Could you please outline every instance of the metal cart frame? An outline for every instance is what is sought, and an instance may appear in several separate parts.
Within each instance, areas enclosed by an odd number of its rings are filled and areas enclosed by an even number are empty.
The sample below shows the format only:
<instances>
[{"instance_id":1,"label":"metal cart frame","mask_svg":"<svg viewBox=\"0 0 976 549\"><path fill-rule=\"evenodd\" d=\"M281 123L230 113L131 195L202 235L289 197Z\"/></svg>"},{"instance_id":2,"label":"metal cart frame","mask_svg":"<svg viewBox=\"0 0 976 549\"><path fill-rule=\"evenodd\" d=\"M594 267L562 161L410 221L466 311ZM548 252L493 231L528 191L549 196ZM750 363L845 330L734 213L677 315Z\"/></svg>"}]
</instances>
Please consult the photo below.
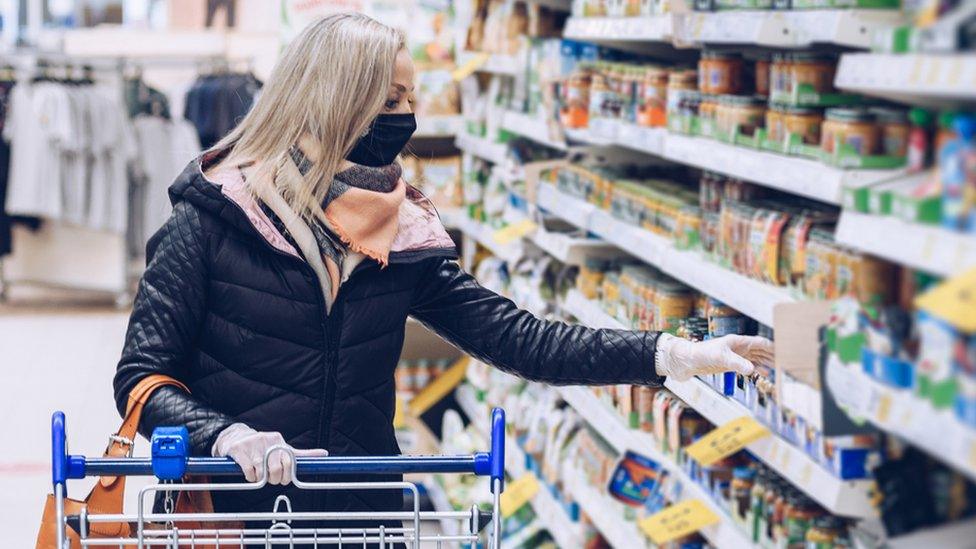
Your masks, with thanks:
<instances>
[{"instance_id":1,"label":"metal cart frame","mask_svg":"<svg viewBox=\"0 0 976 549\"><path fill-rule=\"evenodd\" d=\"M57 522L58 548L70 549L65 528L73 527L78 531L81 547L164 547L172 549L211 547L294 547L298 544L320 547L365 547L373 543L383 548L400 543L416 549L423 543L438 546L467 544L474 549L486 538L483 547L498 549L500 541L500 496L504 488L505 432L505 412L498 408L492 410L490 451L458 456L308 457L292 457L294 486L307 490L379 490L400 489L412 494L412 511L350 512L293 511L288 496L279 496L271 511L239 513L175 513L171 504L173 493L203 491L253 491L267 486L268 458L276 452L293 452L289 447L277 446L267 449L262 477L255 482L175 484L164 480L145 487L139 492L138 509L135 514L95 514L85 509L76 517L66 516L64 502L67 495L67 480L96 476L154 476L153 458L134 457L116 458L79 456L67 454L66 423L63 412L55 412L52 421L52 476ZM492 508L490 515L473 506L469 511L421 512L417 485L410 482L310 482L301 480L299 476L355 474L403 474L408 473L464 473L490 477ZM184 457L185 474L207 476L243 476L240 467L230 458ZM403 527L393 528L382 526L354 528L291 527L291 521L403 521ZM135 526L125 537L95 538L89 535L91 525L99 523L129 523ZM446 521L466 522L466 527L455 535L421 534L421 521ZM147 512L145 502L148 494L164 493L164 513ZM270 521L272 526L262 529L246 528L239 525L247 521ZM180 522L205 522L208 526L194 529L178 528ZM481 532L490 519L492 528L484 537Z\"/></svg>"}]
</instances>

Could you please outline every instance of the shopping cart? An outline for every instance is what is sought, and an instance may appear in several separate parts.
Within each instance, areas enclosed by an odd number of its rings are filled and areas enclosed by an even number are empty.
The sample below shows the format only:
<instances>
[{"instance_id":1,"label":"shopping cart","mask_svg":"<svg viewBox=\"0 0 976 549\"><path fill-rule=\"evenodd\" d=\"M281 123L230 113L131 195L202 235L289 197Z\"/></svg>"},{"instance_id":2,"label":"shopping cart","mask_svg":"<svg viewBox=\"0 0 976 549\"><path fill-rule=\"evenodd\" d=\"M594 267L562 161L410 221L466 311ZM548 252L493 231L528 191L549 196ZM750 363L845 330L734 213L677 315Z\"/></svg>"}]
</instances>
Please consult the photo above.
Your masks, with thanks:
<instances>
[{"instance_id":1,"label":"shopping cart","mask_svg":"<svg viewBox=\"0 0 976 549\"><path fill-rule=\"evenodd\" d=\"M52 419L52 474L57 522L57 548L70 549L65 528L73 528L79 533L81 547L166 547L170 548L321 547L387 547L400 543L412 548L468 545L473 549L480 546L498 549L500 536L499 503L504 481L504 445L505 417L503 409L492 410L490 452L456 456L321 457L292 457L294 486L307 490L402 490L412 496L412 511L368 512L347 512L293 511L287 496L280 496L269 512L227 513L172 513L172 505L163 506L170 512L147 512L146 498L162 492L164 501L171 502L178 491L254 491L266 486L266 477L255 482L175 484L186 475L242 476L242 470L229 458L187 457L188 441L185 428L156 429L152 443L152 457L96 458L67 454L64 413L56 412ZM464 473L490 477L493 506L489 514L472 505L470 511L421 512L417 485L410 482L313 482L300 480L310 475L385 474ZM67 480L103 476L155 476L159 481L140 490L136 514L95 514L84 508L78 516L66 516L64 503L67 491ZM130 533L118 538L91 537L90 530L97 523L130 523ZM422 533L421 524L431 521L457 526L457 533ZM355 528L326 526L346 521L372 521L378 526ZM269 528L247 528L240 525L247 521L270 522ZM271 447L265 455L265 472L269 457L276 452L292 452L288 447ZM316 528L291 527L291 521L316 521ZM180 524L207 524L207 528L179 528ZM378 521L393 522L403 527L386 527Z\"/></svg>"}]
</instances>

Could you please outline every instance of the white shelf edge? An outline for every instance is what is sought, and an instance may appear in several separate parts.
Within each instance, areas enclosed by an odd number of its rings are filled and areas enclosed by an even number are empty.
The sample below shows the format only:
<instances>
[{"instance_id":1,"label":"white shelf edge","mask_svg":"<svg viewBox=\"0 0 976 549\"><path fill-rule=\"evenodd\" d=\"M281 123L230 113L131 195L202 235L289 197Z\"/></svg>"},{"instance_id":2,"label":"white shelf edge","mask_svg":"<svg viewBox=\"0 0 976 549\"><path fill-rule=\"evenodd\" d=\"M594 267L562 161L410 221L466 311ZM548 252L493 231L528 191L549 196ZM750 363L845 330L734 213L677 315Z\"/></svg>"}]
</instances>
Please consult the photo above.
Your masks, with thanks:
<instances>
[{"instance_id":1,"label":"white shelf edge","mask_svg":"<svg viewBox=\"0 0 976 549\"><path fill-rule=\"evenodd\" d=\"M894 262L942 276L951 276L976 266L976 235L957 232L938 226L910 223L895 217L876 215L843 210L836 232L836 239L840 243Z\"/></svg>"},{"instance_id":2,"label":"white shelf edge","mask_svg":"<svg viewBox=\"0 0 976 549\"><path fill-rule=\"evenodd\" d=\"M567 478L569 490L581 508L585 511L599 531L612 547L627 548L650 547L650 542L640 531L635 523L624 520L621 513L617 513L623 504L602 493L582 479L582 473L572 464L568 463L564 465L564 474Z\"/></svg>"},{"instance_id":3,"label":"white shelf edge","mask_svg":"<svg viewBox=\"0 0 976 549\"><path fill-rule=\"evenodd\" d=\"M579 40L618 42L670 42L672 37L675 25L675 16L669 14L661 15L637 17L583 17L573 16L568 19L564 28L563 36L568 39Z\"/></svg>"},{"instance_id":4,"label":"white shelf edge","mask_svg":"<svg viewBox=\"0 0 976 549\"><path fill-rule=\"evenodd\" d=\"M506 160L507 146L499 143L494 143L484 138L471 135L466 132L459 132L455 140L455 146L465 152L477 157L491 162L495 164L503 164Z\"/></svg>"},{"instance_id":5,"label":"white shelf edge","mask_svg":"<svg viewBox=\"0 0 976 549\"><path fill-rule=\"evenodd\" d=\"M861 518L876 517L876 511L872 505L869 492L873 482L869 480L841 480L800 450L774 434L746 446L748 450L795 486L801 489L828 510L837 515ZM666 380L665 386L712 423L719 426L739 417L752 415L750 411L736 402L718 393L698 378L683 382L678 382L671 379Z\"/></svg>"},{"instance_id":6,"label":"white shelf edge","mask_svg":"<svg viewBox=\"0 0 976 549\"><path fill-rule=\"evenodd\" d=\"M827 380L829 388L837 400L853 415L866 419L881 430L897 436L929 454L976 481L976 429L968 427L957 420L951 409L937 410L927 402L916 397L911 390L890 387L868 376L858 365L846 367L834 357L830 358L827 368Z\"/></svg>"},{"instance_id":7,"label":"white shelf edge","mask_svg":"<svg viewBox=\"0 0 976 549\"><path fill-rule=\"evenodd\" d=\"M458 134L463 124L462 117L459 115L434 115L422 116L417 118L418 125L417 130L412 137L413 139L453 137Z\"/></svg>"},{"instance_id":8,"label":"white shelf edge","mask_svg":"<svg viewBox=\"0 0 976 549\"><path fill-rule=\"evenodd\" d=\"M680 500L698 499L707 505L722 520L718 524L705 528L701 532L709 541L719 547L743 547L749 545L749 540L724 509L708 495L703 487L697 483L669 456L660 451L658 444L650 434L630 429L617 414L584 387L560 387L558 390L565 400L598 432L621 453L631 450L648 456L669 471L671 475L680 481L682 488Z\"/></svg>"},{"instance_id":9,"label":"white shelf edge","mask_svg":"<svg viewBox=\"0 0 976 549\"><path fill-rule=\"evenodd\" d=\"M835 85L839 88L909 103L937 104L941 101L954 100L969 102L976 100L976 57L964 54L927 54L921 53L899 54L875 53L849 53L842 55L835 78Z\"/></svg>"},{"instance_id":10,"label":"white shelf edge","mask_svg":"<svg viewBox=\"0 0 976 549\"><path fill-rule=\"evenodd\" d=\"M456 222L456 226L460 229L462 233L476 241L489 250L496 256L508 262L513 262L517 260L522 256L523 248L523 244L521 240L517 240L509 243L503 244L498 243L494 238L492 229L486 225L476 221L467 216L461 216Z\"/></svg>"},{"instance_id":11,"label":"white shelf edge","mask_svg":"<svg viewBox=\"0 0 976 549\"><path fill-rule=\"evenodd\" d=\"M504 110L502 116L502 128L513 133L529 139L546 146L559 150L566 150L566 143L552 135L550 128L546 121L535 116L510 110Z\"/></svg>"}]
</instances>

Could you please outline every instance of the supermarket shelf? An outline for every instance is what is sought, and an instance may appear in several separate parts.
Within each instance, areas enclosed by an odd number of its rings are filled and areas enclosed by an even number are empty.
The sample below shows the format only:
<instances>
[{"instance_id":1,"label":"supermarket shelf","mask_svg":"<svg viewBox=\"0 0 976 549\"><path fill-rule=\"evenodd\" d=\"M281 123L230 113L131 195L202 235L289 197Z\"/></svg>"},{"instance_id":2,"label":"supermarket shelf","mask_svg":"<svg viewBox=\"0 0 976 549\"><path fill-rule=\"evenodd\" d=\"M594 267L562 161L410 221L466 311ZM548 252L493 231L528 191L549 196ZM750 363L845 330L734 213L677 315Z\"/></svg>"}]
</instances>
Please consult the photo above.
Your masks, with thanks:
<instances>
[{"instance_id":1,"label":"supermarket shelf","mask_svg":"<svg viewBox=\"0 0 976 549\"><path fill-rule=\"evenodd\" d=\"M773 309L776 304L796 301L789 290L743 276L709 261L696 251L681 251L676 249L669 239L618 220L605 211L596 208L580 200L565 196L557 197L560 193L548 185L541 185L538 196L539 206L598 236L682 282L719 300L749 316L769 326L773 325ZM588 212L588 217L575 217Z\"/></svg>"},{"instance_id":2,"label":"supermarket shelf","mask_svg":"<svg viewBox=\"0 0 976 549\"><path fill-rule=\"evenodd\" d=\"M473 239L492 252L492 254L508 262L513 262L518 260L523 254L523 242L519 240L504 244L501 244L495 240L494 235L495 230L484 224L474 220L467 216L460 216L456 221L456 225L461 231L465 235Z\"/></svg>"},{"instance_id":3,"label":"supermarket shelf","mask_svg":"<svg viewBox=\"0 0 976 549\"><path fill-rule=\"evenodd\" d=\"M559 391L562 397L596 430L613 446L621 453L632 450L648 456L670 472L672 476L680 481L682 487L680 500L697 499L707 504L715 514L722 519L718 524L705 528L700 532L716 547L745 547L750 545L750 541L725 510L710 497L702 486L692 480L672 458L660 451L658 443L648 434L627 427L617 413L603 403L588 389L581 387L559 387Z\"/></svg>"},{"instance_id":4,"label":"supermarket shelf","mask_svg":"<svg viewBox=\"0 0 976 549\"><path fill-rule=\"evenodd\" d=\"M572 315L582 324L595 328L628 329L625 325L601 309L598 303L585 297L577 289L572 289L567 292L566 297L562 305L563 311Z\"/></svg>"},{"instance_id":5,"label":"supermarket shelf","mask_svg":"<svg viewBox=\"0 0 976 549\"><path fill-rule=\"evenodd\" d=\"M550 125L543 119L514 111L508 110L503 112L501 125L505 130L558 150L566 150L565 138L553 134L562 131L554 122Z\"/></svg>"},{"instance_id":6,"label":"supermarket shelf","mask_svg":"<svg viewBox=\"0 0 976 549\"><path fill-rule=\"evenodd\" d=\"M413 138L438 138L453 137L458 134L463 123L461 115L430 115L417 118L418 126Z\"/></svg>"},{"instance_id":7,"label":"supermarket shelf","mask_svg":"<svg viewBox=\"0 0 976 549\"><path fill-rule=\"evenodd\" d=\"M463 151L496 164L502 164L506 161L507 145L492 142L484 138L474 136L465 132L460 132L455 139L455 146Z\"/></svg>"},{"instance_id":8,"label":"supermarket shelf","mask_svg":"<svg viewBox=\"0 0 976 549\"><path fill-rule=\"evenodd\" d=\"M937 410L926 401L917 398L911 390L892 388L867 375L859 366L846 366L832 357L827 366L827 384L837 401L853 416L866 419L881 429L905 440L958 470L970 478L976 480L976 429L966 426L957 420L951 409Z\"/></svg>"},{"instance_id":9,"label":"supermarket shelf","mask_svg":"<svg viewBox=\"0 0 976 549\"><path fill-rule=\"evenodd\" d=\"M540 490L532 500L531 504L541 522L561 547L570 548L584 546L581 525L573 521L543 482ZM456 399L459 405L472 421L478 431L486 435L489 431L488 418L488 407L476 400L473 388L469 385L461 385L456 392ZM512 440L506 440L506 469L512 478L519 478L526 473L526 455L519 445Z\"/></svg>"},{"instance_id":10,"label":"supermarket shelf","mask_svg":"<svg viewBox=\"0 0 976 549\"><path fill-rule=\"evenodd\" d=\"M669 15L642 17L571 17L567 20L563 34L564 38L576 40L602 42L670 42L674 27L674 17Z\"/></svg>"},{"instance_id":11,"label":"supermarket shelf","mask_svg":"<svg viewBox=\"0 0 976 549\"><path fill-rule=\"evenodd\" d=\"M675 31L675 41L685 44L746 44L773 47L803 47L818 43L826 43L867 49L871 48L873 37L877 31L894 27L904 22L904 17L899 10L830 9L824 10L803 10L783 11L761 10L738 10L690 13L678 18Z\"/></svg>"},{"instance_id":12,"label":"supermarket shelf","mask_svg":"<svg viewBox=\"0 0 976 549\"><path fill-rule=\"evenodd\" d=\"M446 493L443 488L433 475L428 475L424 483L429 497L436 512L451 512L455 511L448 498ZM445 535L454 536L460 534L458 521L445 519L440 521L442 529Z\"/></svg>"},{"instance_id":13,"label":"supermarket shelf","mask_svg":"<svg viewBox=\"0 0 976 549\"><path fill-rule=\"evenodd\" d=\"M903 174L902 170L847 170L833 167L815 160L767 152L728 144L707 138L668 134L664 142L663 156L670 160L739 178L765 186L833 204L840 204L843 188L856 188L888 180Z\"/></svg>"},{"instance_id":14,"label":"supermarket shelf","mask_svg":"<svg viewBox=\"0 0 976 549\"><path fill-rule=\"evenodd\" d=\"M582 265L587 258L595 257L606 258L620 257L624 254L615 247L601 240L590 238L583 238L555 232L546 232L541 228L533 233L529 240L548 254L566 265Z\"/></svg>"},{"instance_id":15,"label":"supermarket shelf","mask_svg":"<svg viewBox=\"0 0 976 549\"><path fill-rule=\"evenodd\" d=\"M844 210L836 231L836 240L841 243L897 263L943 276L957 274L976 266L976 235L960 233L937 226L910 223L897 218L855 212Z\"/></svg>"},{"instance_id":16,"label":"supermarket shelf","mask_svg":"<svg viewBox=\"0 0 976 549\"><path fill-rule=\"evenodd\" d=\"M564 476L568 481L568 488L579 505L586 513L603 536L609 543L611 547L620 548L628 548L651 547L650 541L638 528L635 522L628 522L623 517L623 504L613 499L588 483L583 477L583 473L573 465L565 464L563 471Z\"/></svg>"},{"instance_id":17,"label":"supermarket shelf","mask_svg":"<svg viewBox=\"0 0 976 549\"><path fill-rule=\"evenodd\" d=\"M967 103L976 102L976 56L963 54L906 54L851 53L842 55L835 79L835 85L839 88L913 104L944 105L946 100Z\"/></svg>"},{"instance_id":18,"label":"supermarket shelf","mask_svg":"<svg viewBox=\"0 0 976 549\"><path fill-rule=\"evenodd\" d=\"M886 544L887 549L916 549L922 547L937 547L941 549L970 549L973 545L973 540L976 535L976 520L968 519L962 521L938 527L924 529L910 534L889 539Z\"/></svg>"},{"instance_id":19,"label":"supermarket shelf","mask_svg":"<svg viewBox=\"0 0 976 549\"><path fill-rule=\"evenodd\" d=\"M870 500L871 480L846 481L839 479L809 457L800 449L774 435L766 437L747 446L749 451L797 487L801 489L828 510L837 515L864 518L876 516L876 512ZM680 382L669 379L664 383L666 387L715 425L722 425L736 418L752 415L745 407L715 391L699 379Z\"/></svg>"}]
</instances>

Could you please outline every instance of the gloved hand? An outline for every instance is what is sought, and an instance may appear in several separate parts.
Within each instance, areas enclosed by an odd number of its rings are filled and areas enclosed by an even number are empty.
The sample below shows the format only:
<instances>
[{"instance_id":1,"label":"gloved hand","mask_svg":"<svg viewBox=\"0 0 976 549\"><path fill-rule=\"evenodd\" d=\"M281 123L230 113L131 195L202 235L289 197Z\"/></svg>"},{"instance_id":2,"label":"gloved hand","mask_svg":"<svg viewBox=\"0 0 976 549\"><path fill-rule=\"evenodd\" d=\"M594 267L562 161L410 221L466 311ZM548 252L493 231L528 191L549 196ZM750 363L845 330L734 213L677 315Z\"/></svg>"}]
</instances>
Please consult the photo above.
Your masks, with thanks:
<instances>
[{"instance_id":1,"label":"gloved hand","mask_svg":"<svg viewBox=\"0 0 976 549\"><path fill-rule=\"evenodd\" d=\"M288 446L279 432L259 432L242 423L235 423L221 431L211 449L214 457L230 457L241 467L248 482L255 482L262 476L265 453L272 446ZM292 458L285 451L275 451L269 457L269 468L267 480L269 484L287 485L292 482ZM320 457L328 455L328 451L323 449L293 449L295 457Z\"/></svg>"},{"instance_id":2,"label":"gloved hand","mask_svg":"<svg viewBox=\"0 0 976 549\"><path fill-rule=\"evenodd\" d=\"M732 371L748 376L754 371L754 364L773 364L773 342L763 337L735 335L729 335L701 342L694 342L662 333L657 340L655 360L656 373L682 382L696 375L705 374L713 374Z\"/></svg>"}]
</instances>

